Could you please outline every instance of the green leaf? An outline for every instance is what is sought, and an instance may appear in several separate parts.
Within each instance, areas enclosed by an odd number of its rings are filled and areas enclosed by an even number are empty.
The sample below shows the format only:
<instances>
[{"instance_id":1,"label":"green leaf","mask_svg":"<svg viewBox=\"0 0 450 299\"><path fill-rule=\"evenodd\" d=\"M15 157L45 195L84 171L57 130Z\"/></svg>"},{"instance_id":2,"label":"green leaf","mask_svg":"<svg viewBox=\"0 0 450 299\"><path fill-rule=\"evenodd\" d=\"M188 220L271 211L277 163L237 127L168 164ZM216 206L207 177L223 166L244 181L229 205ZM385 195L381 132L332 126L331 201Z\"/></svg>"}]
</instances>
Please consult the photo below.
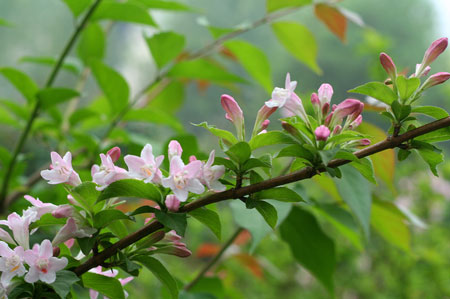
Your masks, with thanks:
<instances>
[{"instance_id":1,"label":"green leaf","mask_svg":"<svg viewBox=\"0 0 450 299\"><path fill-rule=\"evenodd\" d=\"M235 75L230 73L222 67L208 60L204 59L196 59L189 61L183 61L178 63L169 71L168 76L176 78L206 80L218 83L234 82L245 83L246 81L239 77Z\"/></svg>"},{"instance_id":2,"label":"green leaf","mask_svg":"<svg viewBox=\"0 0 450 299\"><path fill-rule=\"evenodd\" d=\"M333 276L336 264L335 247L333 240L326 235L321 229L316 220L310 213L296 206L294 206L286 219L280 226L280 233L283 240L288 243L292 253L296 260L312 274L327 288L330 293L334 292Z\"/></svg>"},{"instance_id":3,"label":"green leaf","mask_svg":"<svg viewBox=\"0 0 450 299\"><path fill-rule=\"evenodd\" d=\"M71 289L71 286L80 280L76 274L72 271L65 270L61 270L61 271L56 272L56 280L51 284L50 285L61 298L66 298Z\"/></svg>"},{"instance_id":4,"label":"green leaf","mask_svg":"<svg viewBox=\"0 0 450 299\"><path fill-rule=\"evenodd\" d=\"M231 159L241 165L242 165L250 158L251 154L251 149L248 143L244 142L238 142L231 147L226 151L225 152Z\"/></svg>"},{"instance_id":5,"label":"green leaf","mask_svg":"<svg viewBox=\"0 0 450 299\"><path fill-rule=\"evenodd\" d=\"M32 63L48 66L53 67L57 63L57 59L53 57L45 57L39 56L41 57L33 56L25 56L21 58L20 58L19 62L23 62ZM62 69L63 69L77 75L81 72L80 64L78 60L72 62L65 60L62 65Z\"/></svg>"},{"instance_id":6,"label":"green leaf","mask_svg":"<svg viewBox=\"0 0 450 299\"><path fill-rule=\"evenodd\" d=\"M280 131L270 131L266 133L254 136L250 141L249 144L252 150L254 150L258 148L270 145L281 144L296 144L297 142L293 140L290 136Z\"/></svg>"},{"instance_id":7,"label":"green leaf","mask_svg":"<svg viewBox=\"0 0 450 299\"><path fill-rule=\"evenodd\" d=\"M154 0L133 0L128 2L136 2L140 3L148 8L155 9L167 10L178 11L192 11L192 9L188 6L184 4L172 1Z\"/></svg>"},{"instance_id":8,"label":"green leaf","mask_svg":"<svg viewBox=\"0 0 450 299\"><path fill-rule=\"evenodd\" d=\"M305 26L292 22L277 22L272 24L272 29L280 42L294 57L305 64L315 72L320 75L322 72L316 61L318 49L314 36Z\"/></svg>"},{"instance_id":9,"label":"green leaf","mask_svg":"<svg viewBox=\"0 0 450 299\"><path fill-rule=\"evenodd\" d=\"M185 88L183 83L178 81L172 81L155 97L151 100L147 107L154 109L163 110L167 113L173 115L183 106L183 102L185 97ZM159 90L163 84L166 84L162 82L159 84L155 85L154 90L155 92ZM154 92L152 88L149 92L150 93Z\"/></svg>"},{"instance_id":10,"label":"green leaf","mask_svg":"<svg viewBox=\"0 0 450 299\"><path fill-rule=\"evenodd\" d=\"M173 32L162 32L157 34L156 34L151 37L146 39L147 44L151 52L152 56L156 63L159 69L161 68L169 62L176 58L180 54L184 47L185 43L185 39L183 35L177 34Z\"/></svg>"},{"instance_id":11,"label":"green leaf","mask_svg":"<svg viewBox=\"0 0 450 299\"><path fill-rule=\"evenodd\" d=\"M369 181L374 184L377 184L376 180L374 176L374 171L372 161L368 158L362 158L350 163L351 167L352 166L359 171L361 175L362 175Z\"/></svg>"},{"instance_id":12,"label":"green leaf","mask_svg":"<svg viewBox=\"0 0 450 299\"><path fill-rule=\"evenodd\" d=\"M154 213L158 221L159 221L165 226L176 231L178 235L183 236L184 236L187 224L186 215L187 214L181 213L165 213L159 210L155 210Z\"/></svg>"},{"instance_id":13,"label":"green leaf","mask_svg":"<svg viewBox=\"0 0 450 299\"><path fill-rule=\"evenodd\" d=\"M391 105L392 111L397 121L401 121L408 117L411 111L411 106L409 105L405 105L401 104L398 100L396 100L391 103Z\"/></svg>"},{"instance_id":14,"label":"green leaf","mask_svg":"<svg viewBox=\"0 0 450 299\"><path fill-rule=\"evenodd\" d=\"M96 79L98 84L103 91L105 95L109 101L113 112L118 112L127 106L128 102L129 92L129 88L127 83L123 77L116 71L108 66L99 61L92 62L92 67L93 73Z\"/></svg>"},{"instance_id":15,"label":"green leaf","mask_svg":"<svg viewBox=\"0 0 450 299\"><path fill-rule=\"evenodd\" d=\"M47 226L63 225L65 224L67 219L63 218L56 218L50 213L49 213L41 216L40 219L30 224L30 229L33 229L38 227Z\"/></svg>"},{"instance_id":16,"label":"green leaf","mask_svg":"<svg viewBox=\"0 0 450 299\"><path fill-rule=\"evenodd\" d=\"M438 142L445 141L450 139L450 128L448 127L447 127L419 136L414 139L417 140L425 142Z\"/></svg>"},{"instance_id":17,"label":"green leaf","mask_svg":"<svg viewBox=\"0 0 450 299\"><path fill-rule=\"evenodd\" d=\"M157 27L157 25L147 11L146 7L137 3L121 3L113 1L103 1L99 6L92 17L92 20L101 20L106 19L115 21L128 22L146 25Z\"/></svg>"},{"instance_id":18,"label":"green leaf","mask_svg":"<svg viewBox=\"0 0 450 299\"><path fill-rule=\"evenodd\" d=\"M357 87L348 91L349 92L362 94L370 96L389 105L394 101L398 99L396 95L389 87L384 84L380 82L370 82L363 85Z\"/></svg>"},{"instance_id":19,"label":"green leaf","mask_svg":"<svg viewBox=\"0 0 450 299\"><path fill-rule=\"evenodd\" d=\"M284 148L278 153L277 158L282 157L296 157L303 158L309 161L311 161L314 159L314 155L308 150L306 148L299 144L294 144Z\"/></svg>"},{"instance_id":20,"label":"green leaf","mask_svg":"<svg viewBox=\"0 0 450 299\"><path fill-rule=\"evenodd\" d=\"M269 233L273 232L273 230L267 223L261 214L255 209L248 209L244 203L239 200L234 200L230 202L230 206L232 210L232 214L235 221L239 226L245 228L251 233L252 237L250 248L250 252L253 252L262 239ZM278 219L278 225L282 222L288 214L292 206L290 203L287 203L274 201L270 203L277 209Z\"/></svg>"},{"instance_id":21,"label":"green leaf","mask_svg":"<svg viewBox=\"0 0 450 299\"><path fill-rule=\"evenodd\" d=\"M215 212L206 208L202 208L200 209L194 210L188 213L190 215L208 227L216 236L220 241L221 238L221 224L220 220L219 215Z\"/></svg>"},{"instance_id":22,"label":"green leaf","mask_svg":"<svg viewBox=\"0 0 450 299\"><path fill-rule=\"evenodd\" d=\"M365 235L368 240L370 233L370 224L371 202L371 193L370 186L366 180L359 174L357 170L348 165L340 167L344 177L340 180L334 179L340 195L350 208L361 226Z\"/></svg>"},{"instance_id":23,"label":"green leaf","mask_svg":"<svg viewBox=\"0 0 450 299\"><path fill-rule=\"evenodd\" d=\"M273 82L272 84L270 65L266 55L263 51L250 43L242 40L233 40L225 43L225 47L229 49L239 61L243 67L249 74L252 77L265 89L268 94L271 94L273 87Z\"/></svg>"},{"instance_id":24,"label":"green leaf","mask_svg":"<svg viewBox=\"0 0 450 299\"><path fill-rule=\"evenodd\" d=\"M271 199L283 202L299 202L304 201L300 195L291 189L290 189L286 187L275 187L277 188L273 188L261 191L254 194L254 198L259 200L264 199Z\"/></svg>"},{"instance_id":25,"label":"green leaf","mask_svg":"<svg viewBox=\"0 0 450 299\"><path fill-rule=\"evenodd\" d=\"M208 130L214 135L222 139L224 139L230 143L233 144L237 143L238 141L234 135L230 132L225 130L219 129L218 129L213 126L208 125L206 122L203 122L199 124L194 124L195 126L202 127Z\"/></svg>"},{"instance_id":26,"label":"green leaf","mask_svg":"<svg viewBox=\"0 0 450 299\"><path fill-rule=\"evenodd\" d=\"M70 193L85 209L89 211L93 211L94 209L95 204L100 193L96 188L96 184L92 182L85 182L81 184L72 189Z\"/></svg>"},{"instance_id":27,"label":"green leaf","mask_svg":"<svg viewBox=\"0 0 450 299\"><path fill-rule=\"evenodd\" d=\"M420 106L418 107L414 107L412 110L413 113L419 113L427 115L436 119L441 119L449 116L448 112L443 109L439 107L431 106Z\"/></svg>"},{"instance_id":28,"label":"green leaf","mask_svg":"<svg viewBox=\"0 0 450 299\"><path fill-rule=\"evenodd\" d=\"M318 214L331 224L359 250L362 251L363 247L359 233L359 228L352 215L347 211L342 208L337 204L320 204L322 205L310 206L316 214Z\"/></svg>"},{"instance_id":29,"label":"green leaf","mask_svg":"<svg viewBox=\"0 0 450 299\"><path fill-rule=\"evenodd\" d=\"M277 216L277 211L274 207L274 206L264 201L255 201L254 204L257 211L261 214L268 225L274 229L277 223L278 215Z\"/></svg>"},{"instance_id":30,"label":"green leaf","mask_svg":"<svg viewBox=\"0 0 450 299\"><path fill-rule=\"evenodd\" d=\"M402 149L400 149L399 148L397 157L399 161L402 161L406 159L411 153L411 151Z\"/></svg>"},{"instance_id":31,"label":"green leaf","mask_svg":"<svg viewBox=\"0 0 450 299\"><path fill-rule=\"evenodd\" d=\"M312 0L267 0L267 12L272 12L281 9L291 7L297 7L307 5L312 3Z\"/></svg>"},{"instance_id":32,"label":"green leaf","mask_svg":"<svg viewBox=\"0 0 450 299\"><path fill-rule=\"evenodd\" d=\"M83 274L82 277L83 284L85 288L92 289L97 291L105 296L109 297L111 299L123 299L125 298L123 289L121 284L118 279L94 273L86 272L88 273Z\"/></svg>"},{"instance_id":33,"label":"green leaf","mask_svg":"<svg viewBox=\"0 0 450 299\"><path fill-rule=\"evenodd\" d=\"M11 68L6 67L4 68L0 68L0 73L14 85L17 90L26 98L29 103L34 101L35 96L39 89L36 83L26 74L18 70Z\"/></svg>"},{"instance_id":34,"label":"green leaf","mask_svg":"<svg viewBox=\"0 0 450 299\"><path fill-rule=\"evenodd\" d=\"M249 158L242 166L242 171L246 171L255 168L260 167L267 168L271 167L271 164L259 159L255 158Z\"/></svg>"},{"instance_id":35,"label":"green leaf","mask_svg":"<svg viewBox=\"0 0 450 299\"><path fill-rule=\"evenodd\" d=\"M87 9L87 7L91 4L92 0L63 0L64 3L68 6L72 13L73 13L74 17L78 17L83 11Z\"/></svg>"},{"instance_id":36,"label":"green leaf","mask_svg":"<svg viewBox=\"0 0 450 299\"><path fill-rule=\"evenodd\" d=\"M11 26L11 24L7 21L3 19L0 19L0 26L5 26L3 27Z\"/></svg>"},{"instance_id":37,"label":"green leaf","mask_svg":"<svg viewBox=\"0 0 450 299\"><path fill-rule=\"evenodd\" d=\"M103 210L95 214L93 221L95 229L96 228L100 228L108 226L111 223L118 220L124 220L122 219L130 220L134 220L133 218L123 213L122 211L114 209L110 209L106 210Z\"/></svg>"},{"instance_id":38,"label":"green leaf","mask_svg":"<svg viewBox=\"0 0 450 299\"><path fill-rule=\"evenodd\" d=\"M40 90L36 95L40 102L43 109L48 108L54 106L72 99L72 98L80 96L78 92L74 90L66 88L45 88L47 89Z\"/></svg>"},{"instance_id":39,"label":"green leaf","mask_svg":"<svg viewBox=\"0 0 450 299\"><path fill-rule=\"evenodd\" d=\"M396 82L397 88L401 101L403 102L409 98L417 89L420 85L420 79L418 78L413 77L408 79L401 75L397 77Z\"/></svg>"},{"instance_id":40,"label":"green leaf","mask_svg":"<svg viewBox=\"0 0 450 299\"><path fill-rule=\"evenodd\" d=\"M152 257L146 256L138 256L133 259L139 262L153 273L158 280L169 290L173 298L178 298L178 289L177 284L175 280L163 265L163 264L156 259Z\"/></svg>"},{"instance_id":41,"label":"green leaf","mask_svg":"<svg viewBox=\"0 0 450 299\"><path fill-rule=\"evenodd\" d=\"M413 148L417 150L422 159L429 165L430 169L435 176L439 176L437 171L436 166L444 161L442 151L436 147L428 143L415 140L413 140L411 144Z\"/></svg>"},{"instance_id":42,"label":"green leaf","mask_svg":"<svg viewBox=\"0 0 450 299\"><path fill-rule=\"evenodd\" d=\"M111 183L108 187L103 190L98 198L98 201L106 200L107 199L117 197L133 197L153 200L157 202L162 202L162 196L158 188L152 184L148 183L144 183L143 181L132 179L125 179Z\"/></svg>"},{"instance_id":43,"label":"green leaf","mask_svg":"<svg viewBox=\"0 0 450 299\"><path fill-rule=\"evenodd\" d=\"M105 51L105 46L106 42L105 34L100 24L96 22L90 22L87 26L83 31L81 35L77 50L78 55L85 65L90 65L90 63L99 60L99 61L103 59Z\"/></svg>"},{"instance_id":44,"label":"green leaf","mask_svg":"<svg viewBox=\"0 0 450 299\"><path fill-rule=\"evenodd\" d=\"M379 200L374 200L372 205L371 222L372 227L388 242L407 252L410 252L411 238L411 234L406 222L406 218L400 210L393 203Z\"/></svg>"},{"instance_id":45,"label":"green leaf","mask_svg":"<svg viewBox=\"0 0 450 299\"><path fill-rule=\"evenodd\" d=\"M24 282L20 284L15 286L14 287L9 293L8 295L8 299L30 298L32 298L34 289L32 284L29 284Z\"/></svg>"}]
</instances>

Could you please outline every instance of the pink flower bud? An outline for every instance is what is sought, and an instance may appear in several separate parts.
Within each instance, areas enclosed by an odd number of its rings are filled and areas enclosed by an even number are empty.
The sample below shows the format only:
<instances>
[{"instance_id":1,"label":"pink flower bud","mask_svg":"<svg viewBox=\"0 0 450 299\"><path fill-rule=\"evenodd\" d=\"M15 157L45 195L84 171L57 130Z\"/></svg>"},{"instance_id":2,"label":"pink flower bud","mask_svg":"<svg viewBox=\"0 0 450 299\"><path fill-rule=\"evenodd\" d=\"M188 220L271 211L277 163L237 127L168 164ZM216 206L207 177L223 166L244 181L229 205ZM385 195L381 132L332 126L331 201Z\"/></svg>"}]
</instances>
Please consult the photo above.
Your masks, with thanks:
<instances>
[{"instance_id":1,"label":"pink flower bud","mask_svg":"<svg viewBox=\"0 0 450 299\"><path fill-rule=\"evenodd\" d=\"M221 96L221 104L226 113L225 117L232 122L236 129L239 139L242 140L244 139L244 118L243 113L237 102L233 99L235 98L225 94Z\"/></svg>"},{"instance_id":2,"label":"pink flower bud","mask_svg":"<svg viewBox=\"0 0 450 299\"><path fill-rule=\"evenodd\" d=\"M426 51L422 61L422 64L423 68L427 66L433 62L446 48L448 44L448 40L445 36L433 42L430 46Z\"/></svg>"},{"instance_id":3,"label":"pink flower bud","mask_svg":"<svg viewBox=\"0 0 450 299\"><path fill-rule=\"evenodd\" d=\"M422 77L428 75L429 71L430 73L431 68L430 66L426 66L423 70L421 67L421 64L416 64L416 68L414 76L417 77ZM418 72L421 71L421 73Z\"/></svg>"},{"instance_id":4,"label":"pink flower bud","mask_svg":"<svg viewBox=\"0 0 450 299\"><path fill-rule=\"evenodd\" d=\"M334 127L336 124L340 124L344 117L350 116L350 121L351 121L355 120L362 111L364 107L364 104L358 100L354 99L347 99L342 102L336 106L335 110L334 110L332 118L330 122L330 127Z\"/></svg>"},{"instance_id":5,"label":"pink flower bud","mask_svg":"<svg viewBox=\"0 0 450 299\"><path fill-rule=\"evenodd\" d=\"M262 131L257 134L259 135L267 133L267 130L262 130Z\"/></svg>"},{"instance_id":6,"label":"pink flower bud","mask_svg":"<svg viewBox=\"0 0 450 299\"><path fill-rule=\"evenodd\" d=\"M359 126L362 122L362 115L358 115L358 117L349 125L349 129L352 130Z\"/></svg>"},{"instance_id":7,"label":"pink flower bud","mask_svg":"<svg viewBox=\"0 0 450 299\"><path fill-rule=\"evenodd\" d=\"M72 238L64 242L64 243L69 249L74 245L75 241L75 240L76 239Z\"/></svg>"},{"instance_id":8,"label":"pink flower bud","mask_svg":"<svg viewBox=\"0 0 450 299\"><path fill-rule=\"evenodd\" d=\"M197 160L198 159L194 156L196 155L191 155L189 158L189 162L192 162Z\"/></svg>"},{"instance_id":9,"label":"pink flower bud","mask_svg":"<svg viewBox=\"0 0 450 299\"><path fill-rule=\"evenodd\" d=\"M146 244L154 244L164 239L165 235L165 232L161 230L156 232L155 232L148 236Z\"/></svg>"},{"instance_id":10,"label":"pink flower bud","mask_svg":"<svg viewBox=\"0 0 450 299\"><path fill-rule=\"evenodd\" d=\"M328 111L329 111L330 105L329 103L325 103L322 108L322 114L323 116L327 115Z\"/></svg>"},{"instance_id":11,"label":"pink flower bud","mask_svg":"<svg viewBox=\"0 0 450 299\"><path fill-rule=\"evenodd\" d=\"M317 127L314 133L315 133L316 139L322 141L326 141L330 134L330 130L326 126L322 125L318 127Z\"/></svg>"},{"instance_id":12,"label":"pink flower bud","mask_svg":"<svg viewBox=\"0 0 450 299\"><path fill-rule=\"evenodd\" d=\"M174 156L179 156L181 157L183 151L181 146L179 142L175 140L171 140L169 143L168 148L168 156L170 161Z\"/></svg>"},{"instance_id":13,"label":"pink flower bud","mask_svg":"<svg viewBox=\"0 0 450 299\"><path fill-rule=\"evenodd\" d=\"M119 147L114 147L110 149L106 154L110 156L112 161L115 162L119 159L121 155L121 151Z\"/></svg>"},{"instance_id":14,"label":"pink flower bud","mask_svg":"<svg viewBox=\"0 0 450 299\"><path fill-rule=\"evenodd\" d=\"M327 103L329 104L331 100L333 93L333 89L331 85L326 83L323 83L319 88L318 93L318 97L320 101L322 107Z\"/></svg>"},{"instance_id":15,"label":"pink flower bud","mask_svg":"<svg viewBox=\"0 0 450 299\"><path fill-rule=\"evenodd\" d=\"M359 140L359 145L363 146L367 146L371 144L371 141L368 139L367 138Z\"/></svg>"},{"instance_id":16,"label":"pink flower bud","mask_svg":"<svg viewBox=\"0 0 450 299\"><path fill-rule=\"evenodd\" d=\"M422 89L424 90L429 88L433 86L441 84L447 81L450 77L450 73L444 72L440 72L430 76L424 83Z\"/></svg>"},{"instance_id":17,"label":"pink flower bud","mask_svg":"<svg viewBox=\"0 0 450 299\"><path fill-rule=\"evenodd\" d=\"M62 206L58 206L52 213L52 216L56 218L66 218L72 216L74 210L72 206L68 205L60 205Z\"/></svg>"},{"instance_id":18,"label":"pink flower bud","mask_svg":"<svg viewBox=\"0 0 450 299\"><path fill-rule=\"evenodd\" d=\"M381 64L386 72L392 80L395 80L397 71L396 72L396 67L393 61L390 56L385 53L381 53L379 59L380 57L380 60Z\"/></svg>"},{"instance_id":19,"label":"pink flower bud","mask_svg":"<svg viewBox=\"0 0 450 299\"><path fill-rule=\"evenodd\" d=\"M180 206L180 202L175 195L171 194L166 197L165 204L169 211L173 212L177 212Z\"/></svg>"},{"instance_id":20,"label":"pink flower bud","mask_svg":"<svg viewBox=\"0 0 450 299\"><path fill-rule=\"evenodd\" d=\"M278 108L279 107L275 107L269 108L268 106L264 105L260 108L260 109L257 114L253 131L253 135L256 134L262 130L266 129L263 127L265 122L269 120L268 119Z\"/></svg>"},{"instance_id":21,"label":"pink flower bud","mask_svg":"<svg viewBox=\"0 0 450 299\"><path fill-rule=\"evenodd\" d=\"M336 125L333 131L333 135L335 135L339 134L342 130L342 126L340 125Z\"/></svg>"},{"instance_id":22,"label":"pink flower bud","mask_svg":"<svg viewBox=\"0 0 450 299\"><path fill-rule=\"evenodd\" d=\"M262 123L261 127L263 131L264 130L267 129L268 125L269 127L270 122L271 121L267 119Z\"/></svg>"},{"instance_id":23,"label":"pink flower bud","mask_svg":"<svg viewBox=\"0 0 450 299\"><path fill-rule=\"evenodd\" d=\"M299 136L297 129L288 123L284 121L282 121L281 126L282 124L282 128L288 132L290 134L296 137Z\"/></svg>"},{"instance_id":24,"label":"pink flower bud","mask_svg":"<svg viewBox=\"0 0 450 299\"><path fill-rule=\"evenodd\" d=\"M53 247L53 255L51 256L56 257L58 257L60 253L60 248L58 247Z\"/></svg>"},{"instance_id":25,"label":"pink flower bud","mask_svg":"<svg viewBox=\"0 0 450 299\"><path fill-rule=\"evenodd\" d=\"M320 107L320 102L319 97L316 93L312 93L311 96L311 102L314 107Z\"/></svg>"}]
</instances>

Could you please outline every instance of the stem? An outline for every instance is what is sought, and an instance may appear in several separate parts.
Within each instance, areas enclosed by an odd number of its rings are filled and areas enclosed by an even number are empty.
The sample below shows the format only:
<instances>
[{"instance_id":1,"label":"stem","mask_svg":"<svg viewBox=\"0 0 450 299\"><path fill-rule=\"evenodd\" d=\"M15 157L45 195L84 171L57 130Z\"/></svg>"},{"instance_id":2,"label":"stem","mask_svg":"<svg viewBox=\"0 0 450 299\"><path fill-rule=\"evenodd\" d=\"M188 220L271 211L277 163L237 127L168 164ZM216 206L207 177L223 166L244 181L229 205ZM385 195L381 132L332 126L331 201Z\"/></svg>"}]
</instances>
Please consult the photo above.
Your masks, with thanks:
<instances>
[{"instance_id":1,"label":"stem","mask_svg":"<svg viewBox=\"0 0 450 299\"><path fill-rule=\"evenodd\" d=\"M282 185L310 178L319 173L325 171L325 169L314 169L309 166L301 170L240 188L234 188L221 192L207 195L182 207L178 212L185 213L205 206L217 202L237 198ZM400 146L407 141L422 135L450 126L450 117L444 118L414 129L396 137L389 137L385 140L371 146L365 148L354 153L359 159L382 151ZM99 265L105 260L117 253L117 251L126 247L136 242L150 234L164 227L161 223L155 221L135 232L123 238L111 246L105 249L96 256L91 258L81 265L74 269L75 274L81 275L90 269ZM351 162L352 161L341 159L336 159L329 162L327 167L335 168Z\"/></svg>"},{"instance_id":2,"label":"stem","mask_svg":"<svg viewBox=\"0 0 450 299\"><path fill-rule=\"evenodd\" d=\"M239 235L244 229L242 228L238 228L232 236L227 241L222 247L215 257L208 263L205 266L190 283L187 284L184 288L185 291L189 291L194 285L198 283L209 270L218 262L225 252L232 244Z\"/></svg>"},{"instance_id":3,"label":"stem","mask_svg":"<svg viewBox=\"0 0 450 299\"><path fill-rule=\"evenodd\" d=\"M32 127L34 121L38 115L40 108L40 102L38 98L36 98L31 114L15 148L4 177L1 188L0 195L0 212L4 209L3 205L6 197L11 176L19 154L20 153ZM45 88L51 87L55 79L61 68L66 57L70 51L81 32L87 23L89 19L102 0L96 0L94 4L90 8L79 25L74 32L62 52L56 64L53 68L45 84Z\"/></svg>"}]
</instances>

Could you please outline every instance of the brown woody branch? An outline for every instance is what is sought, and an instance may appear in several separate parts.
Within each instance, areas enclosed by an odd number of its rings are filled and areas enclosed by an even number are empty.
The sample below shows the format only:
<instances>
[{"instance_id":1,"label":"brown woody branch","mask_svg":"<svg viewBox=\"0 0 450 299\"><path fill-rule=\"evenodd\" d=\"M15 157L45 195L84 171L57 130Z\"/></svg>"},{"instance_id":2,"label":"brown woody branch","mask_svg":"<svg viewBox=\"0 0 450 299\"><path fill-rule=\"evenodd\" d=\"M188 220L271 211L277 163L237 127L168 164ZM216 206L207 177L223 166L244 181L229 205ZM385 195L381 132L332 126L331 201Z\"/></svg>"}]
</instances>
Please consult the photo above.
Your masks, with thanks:
<instances>
[{"instance_id":1,"label":"brown woody branch","mask_svg":"<svg viewBox=\"0 0 450 299\"><path fill-rule=\"evenodd\" d=\"M307 167L303 169L286 175L280 176L240 188L235 188L205 196L182 207L179 211L185 213L200 208L213 203L230 199L235 199L267 189L310 178L319 173L324 171L324 169L315 169ZM113 256L120 250L136 242L154 232L164 227L160 222L156 221L123 238L73 270L77 275L81 275L90 269L102 264L107 259ZM417 128L395 137L389 137L385 140L355 152L355 155L359 158L367 157L382 151L400 146L404 142L425 134L450 126L450 117L441 119ZM333 168L352 162L348 160L336 159L329 162L327 166Z\"/></svg>"}]
</instances>

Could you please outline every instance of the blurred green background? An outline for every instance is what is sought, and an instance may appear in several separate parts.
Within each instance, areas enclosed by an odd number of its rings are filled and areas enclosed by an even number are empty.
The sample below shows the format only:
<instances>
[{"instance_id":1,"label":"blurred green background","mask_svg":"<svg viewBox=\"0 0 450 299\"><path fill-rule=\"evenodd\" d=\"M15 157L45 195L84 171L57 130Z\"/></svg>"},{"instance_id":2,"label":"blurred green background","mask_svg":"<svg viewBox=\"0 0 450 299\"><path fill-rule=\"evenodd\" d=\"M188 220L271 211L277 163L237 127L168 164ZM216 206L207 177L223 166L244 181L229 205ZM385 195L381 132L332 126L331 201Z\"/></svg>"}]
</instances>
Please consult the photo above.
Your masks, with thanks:
<instances>
[{"instance_id":1,"label":"blurred green background","mask_svg":"<svg viewBox=\"0 0 450 299\"><path fill-rule=\"evenodd\" d=\"M433 177L423 162L413 156L403 163L395 165L394 188L388 188L382 182L374 193L379 198L394 201L401 207L407 207L421 219L416 226L409 226L407 248L390 244L374 230L363 249L359 249L341 236L325 221L320 221L326 231L337 240L338 264L335 278L336 298L450 298L450 161L440 167L440 178ZM318 63L324 74L318 75L294 59L279 43L267 24L241 36L262 49L269 57L275 86L283 86L286 71L298 82L297 91L305 101L324 82L330 83L335 91L333 101L338 102L349 96L346 91L368 81L383 80L385 76L378 62L379 52L386 52L395 60L398 69L412 71L415 64L421 61L423 53L432 41L450 33L450 9L447 1L407 0L381 0L377 1L345 0L339 4L359 14L364 21L364 27L349 22L347 43L343 44L314 17L313 8L306 8L285 18L302 22L315 34L319 49ZM250 241L244 241L231 247L212 275L203 280L193 291L212 294L218 298L326 298L328 294L319 283L293 260L288 248L275 233L268 234L250 255ZM59 0L2 0L0 4L0 18L9 21L10 27L0 27L0 66L15 66L32 76L42 86L50 68L19 61L26 56L57 56L73 29L74 21L67 7ZM193 82L175 96L180 98L181 108L176 114L188 132L195 134L201 151L206 152L211 148L218 148L214 137L202 129L189 125L204 121L224 128L231 128L225 119L219 101L221 93L231 93L240 104L251 123L256 111L270 96L262 88L252 81L241 67L222 57L217 57L234 73L248 79L249 83L240 85L231 91L227 88L213 85L202 87ZM254 21L264 15L266 3L262 0L239 1L193 0L183 2L196 9L192 12L170 12L156 11L151 14L163 30L172 30L187 36L187 50L197 50L212 40L206 28L198 23L199 18L206 19L211 25L228 28ZM118 23L112 27L108 36L105 62L124 75L134 94L156 75L156 70L142 35L150 35L156 30L137 25ZM165 264L180 281L189 282L210 257L208 250L216 250L220 243L208 229L191 219L185 242L194 254L190 258L163 257ZM136 146L146 142L153 143L161 154L167 140L176 133L165 127L149 124L129 124L125 128ZM126 287L131 298L155 298L167 296L157 280L148 272L143 271L142 275ZM33 158L25 167L25 173L31 173L47 160L48 151L57 145L35 136L27 144L25 152ZM450 83L429 92L421 101L450 110ZM221 214L223 233L222 244L236 229L228 202L217 207ZM326 202L330 194L320 189L318 181L296 185L306 197ZM17 131L0 121L0 145L12 150ZM62 189L46 193L44 184L38 184L34 191L43 201L54 195L56 202L64 202ZM19 99L18 93L0 76L0 98ZM432 65L432 72L450 70L450 51ZM68 73L61 73L55 85L73 87L79 78ZM370 122L386 129L389 124L373 112L366 112L363 117ZM82 102L100 92L91 77L83 93ZM280 125L273 121L269 129L278 129ZM13 208L20 209L24 203L19 200ZM185 298L210 298L209 295L190 297ZM62 143L60 150L67 150ZM361 96L350 95L363 100Z\"/></svg>"}]
</instances>

